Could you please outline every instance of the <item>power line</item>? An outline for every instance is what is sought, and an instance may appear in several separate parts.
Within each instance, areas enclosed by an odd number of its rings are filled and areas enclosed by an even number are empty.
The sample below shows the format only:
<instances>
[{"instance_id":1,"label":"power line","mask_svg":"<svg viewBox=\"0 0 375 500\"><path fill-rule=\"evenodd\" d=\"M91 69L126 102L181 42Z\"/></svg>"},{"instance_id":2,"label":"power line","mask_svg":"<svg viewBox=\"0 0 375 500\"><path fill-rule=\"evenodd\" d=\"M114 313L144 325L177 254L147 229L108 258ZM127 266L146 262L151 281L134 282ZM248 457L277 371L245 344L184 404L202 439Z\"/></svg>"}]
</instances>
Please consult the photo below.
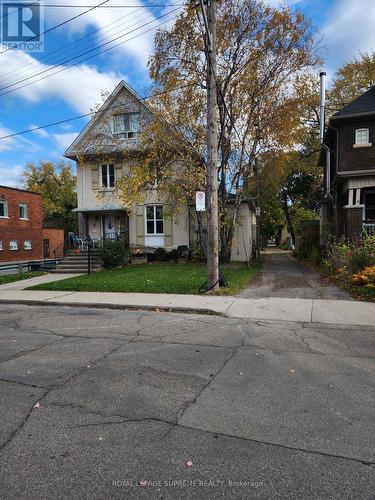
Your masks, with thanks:
<instances>
[{"instance_id":1,"label":"power line","mask_svg":"<svg viewBox=\"0 0 375 500\"><path fill-rule=\"evenodd\" d=\"M68 19L50 28L39 34L32 37L25 41L25 43L36 39L43 35L48 33L78 18L95 9L108 2L110 0L104 0L104 1L97 5L93 6L87 10ZM0 55L12 49L9 47L4 50L0 52Z\"/></svg>"},{"instance_id":2,"label":"power line","mask_svg":"<svg viewBox=\"0 0 375 500\"><path fill-rule=\"evenodd\" d=\"M41 4L41 6L49 8L86 8L90 6L88 5L79 5L57 4ZM100 8L149 8L149 5L114 5L108 5L104 6L100 6ZM156 5L153 7L162 8L178 6L182 6L185 5L182 3L178 3L180 4L162 4Z\"/></svg>"},{"instance_id":3,"label":"power line","mask_svg":"<svg viewBox=\"0 0 375 500\"><path fill-rule=\"evenodd\" d=\"M66 123L80 119L90 116L95 116L95 114L99 113L100 109L96 112L91 111L91 112L80 115L51 123L17 132L0 137L0 140L4 140L10 138L39 130ZM139 97L138 100L142 102L152 98L157 97L192 86L195 86L196 84L191 83L182 86L167 90L154 93L143 97ZM122 104L110 107L105 109L108 110L116 109L124 106Z\"/></svg>"},{"instance_id":4,"label":"power line","mask_svg":"<svg viewBox=\"0 0 375 500\"><path fill-rule=\"evenodd\" d=\"M3 82L10 79L8 78L3 79L8 75L12 74L12 76L20 70L39 63L41 61L46 59L55 54L64 50L65 54L66 48L73 45L80 46L85 45L85 43L76 45L78 41L79 42L90 37L91 36L117 23L125 18L131 19L135 16L129 17L129 15L134 14L144 6L140 6L132 12L128 13L109 23L88 33L85 35L65 45L45 54L37 59L34 59L30 62L17 67L12 70L2 74L1 79ZM152 9L157 7L149 3L147 8ZM114 27L104 33L108 33L117 27ZM26 73L25 71L21 71L20 74ZM118 27L122 25L126 23L121 23Z\"/></svg>"},{"instance_id":5,"label":"power line","mask_svg":"<svg viewBox=\"0 0 375 500\"><path fill-rule=\"evenodd\" d=\"M122 45L127 42L152 30L173 19L173 17L163 22L128 39L118 43L102 51L101 51L73 64L64 67L48 75L10 90L0 93L0 96L6 95L33 84L73 67L83 62L91 59ZM129 34L160 19L165 17L179 9L175 9L169 12L132 30L118 37L111 41L101 45L100 46L85 52L79 55L69 59L58 65L65 64L84 55L97 50L97 49ZM14 86L25 81L55 69L57 65L39 72L34 75L0 88L4 90Z\"/></svg>"},{"instance_id":6,"label":"power line","mask_svg":"<svg viewBox=\"0 0 375 500\"><path fill-rule=\"evenodd\" d=\"M0 77L0 80L3 85L0 90L2 90L32 78L36 76L41 73L32 74L30 71L26 70L18 72L16 70L7 72L4 76L8 74L13 74L7 78ZM72 60L75 58L81 57L87 53L97 50L105 44L102 44L86 52L81 53L70 50L71 51L64 52L64 58L59 60L55 61L51 67L44 70L46 72L50 71L59 65ZM80 40L80 39L64 47L61 47L52 52L37 60L36 59L29 63L24 65L25 69L28 66L32 66L39 63L44 59L52 54L56 53L62 50ZM123 33L120 37L110 40L106 43L108 44L123 36L127 35L129 32L124 32L120 30L111 35L113 37L119 33ZM114 27L107 31L107 34L117 28L125 24L135 16L128 18L128 15L124 15L129 19L119 25ZM14 76L20 76L23 74L27 75L24 78L18 81L14 81ZM83 48L87 47L87 42L83 42L83 44L78 44L76 48L80 46ZM76 57L65 59L70 52L73 57L77 53ZM142 19L137 20L139 21L144 21L150 18L148 17ZM131 28L137 24L134 23L126 28ZM85 35L87 36L80 38L82 39L86 38L90 35ZM113 22L108 25L118 22L118 20ZM104 40L108 38L107 36L104 36ZM20 65L19 69L24 68ZM94 33L100 30L100 29L94 31ZM142 26L141 24L137 29Z\"/></svg>"}]
</instances>

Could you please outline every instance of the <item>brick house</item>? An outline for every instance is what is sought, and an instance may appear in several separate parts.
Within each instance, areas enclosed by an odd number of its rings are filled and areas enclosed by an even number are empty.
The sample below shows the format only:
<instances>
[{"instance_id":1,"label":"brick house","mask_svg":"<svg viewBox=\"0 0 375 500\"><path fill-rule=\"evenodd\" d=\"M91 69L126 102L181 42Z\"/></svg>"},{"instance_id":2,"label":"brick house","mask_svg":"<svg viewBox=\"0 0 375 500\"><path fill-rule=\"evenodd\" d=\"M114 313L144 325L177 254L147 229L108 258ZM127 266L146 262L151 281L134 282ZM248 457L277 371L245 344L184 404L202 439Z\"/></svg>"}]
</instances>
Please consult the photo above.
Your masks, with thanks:
<instances>
[{"instance_id":1,"label":"brick house","mask_svg":"<svg viewBox=\"0 0 375 500\"><path fill-rule=\"evenodd\" d=\"M60 229L44 229L43 225L40 194L32 192L4 186L0 186L0 263L11 262L22 262L39 261L45 258L52 257L53 249L62 243L64 239L64 232Z\"/></svg>"},{"instance_id":2,"label":"brick house","mask_svg":"<svg viewBox=\"0 0 375 500\"><path fill-rule=\"evenodd\" d=\"M324 143L325 147L321 155L320 163L325 173L325 197L321 209L322 231L326 230L337 237L356 238L364 231L368 234L375 234L375 87L373 87L331 117L324 137Z\"/></svg>"}]
</instances>

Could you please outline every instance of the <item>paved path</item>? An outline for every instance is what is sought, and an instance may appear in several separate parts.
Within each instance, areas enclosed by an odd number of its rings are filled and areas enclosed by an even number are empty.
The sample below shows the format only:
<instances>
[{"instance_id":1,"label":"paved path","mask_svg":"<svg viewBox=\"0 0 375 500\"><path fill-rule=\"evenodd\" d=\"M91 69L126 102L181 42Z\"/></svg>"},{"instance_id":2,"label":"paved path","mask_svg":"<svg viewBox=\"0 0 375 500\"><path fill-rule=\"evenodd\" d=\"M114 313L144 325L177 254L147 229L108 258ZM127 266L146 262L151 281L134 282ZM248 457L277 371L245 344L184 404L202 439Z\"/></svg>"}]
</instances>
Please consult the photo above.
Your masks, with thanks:
<instances>
[{"instance_id":1,"label":"paved path","mask_svg":"<svg viewBox=\"0 0 375 500\"><path fill-rule=\"evenodd\" d=\"M0 309L0 494L2 500L45 499L137 499L144 498L169 500L246 499L373 499L375 488L375 423L374 419L375 329L257 321L208 316L132 311L117 311L70 307L9 305L1 304Z\"/></svg>"},{"instance_id":2,"label":"paved path","mask_svg":"<svg viewBox=\"0 0 375 500\"><path fill-rule=\"evenodd\" d=\"M250 284L251 286L241 292L240 296L244 298L260 298L273 297L288 298L311 299L334 299L351 300L350 296L336 286L331 284L324 284L319 274L306 264L300 262L292 257L291 252L274 249L264 251L265 262L259 278Z\"/></svg>"},{"instance_id":3,"label":"paved path","mask_svg":"<svg viewBox=\"0 0 375 500\"><path fill-rule=\"evenodd\" d=\"M25 280L21 280L1 285L0 286L0 291L9 290L22 290L28 287L41 284L53 282L75 277L81 274L70 274L58 273L54 274L52 273L50 274L46 274Z\"/></svg>"}]
</instances>

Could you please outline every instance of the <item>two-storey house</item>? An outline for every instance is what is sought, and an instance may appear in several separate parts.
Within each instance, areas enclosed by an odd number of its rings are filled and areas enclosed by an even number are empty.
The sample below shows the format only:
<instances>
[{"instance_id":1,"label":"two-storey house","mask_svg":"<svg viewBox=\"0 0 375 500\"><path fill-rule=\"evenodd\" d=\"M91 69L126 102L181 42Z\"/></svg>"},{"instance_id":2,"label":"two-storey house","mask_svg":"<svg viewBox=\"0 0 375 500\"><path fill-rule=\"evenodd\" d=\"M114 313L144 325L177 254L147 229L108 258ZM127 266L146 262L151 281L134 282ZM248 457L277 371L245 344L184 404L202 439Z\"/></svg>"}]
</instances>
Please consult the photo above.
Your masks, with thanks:
<instances>
[{"instance_id":1,"label":"two-storey house","mask_svg":"<svg viewBox=\"0 0 375 500\"><path fill-rule=\"evenodd\" d=\"M176 214L171 213L155 187L150 189L143 203L136 203L131 207L124 207L116 189L116 182L126 173L131 173L132 163L132 154L136 155L142 127L151 121L153 111L143 99L128 85L123 80L106 100L95 115L67 150L65 156L76 161L77 167L78 214L79 236L90 236L93 240L112 239L120 239L130 246L141 246L153 248L163 247L168 250L182 246L190 247L197 238L195 207L187 205ZM241 206L232 249L232 260L245 261L251 257L252 242L255 237L255 215L250 203L244 202Z\"/></svg>"},{"instance_id":2,"label":"two-storey house","mask_svg":"<svg viewBox=\"0 0 375 500\"><path fill-rule=\"evenodd\" d=\"M375 87L373 87L331 117L324 138L325 147L328 151L322 151L321 164L325 172L325 197L322 207L322 230L339 237L354 238L360 236L364 230L369 234L375 234Z\"/></svg>"}]
</instances>

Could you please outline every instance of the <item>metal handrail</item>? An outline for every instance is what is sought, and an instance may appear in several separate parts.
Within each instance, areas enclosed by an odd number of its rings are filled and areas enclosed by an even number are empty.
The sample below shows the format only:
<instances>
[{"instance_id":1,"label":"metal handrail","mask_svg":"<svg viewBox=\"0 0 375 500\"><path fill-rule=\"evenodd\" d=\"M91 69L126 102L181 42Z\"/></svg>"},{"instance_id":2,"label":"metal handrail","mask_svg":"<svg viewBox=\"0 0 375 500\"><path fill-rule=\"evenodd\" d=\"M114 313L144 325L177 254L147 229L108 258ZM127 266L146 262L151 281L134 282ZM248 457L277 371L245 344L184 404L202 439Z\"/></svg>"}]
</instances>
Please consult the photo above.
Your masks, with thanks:
<instances>
[{"instance_id":1,"label":"metal handrail","mask_svg":"<svg viewBox=\"0 0 375 500\"><path fill-rule=\"evenodd\" d=\"M71 233L63 240L64 241L57 246L56 246L54 250L53 251L55 263L56 266L57 264L57 251L62 248L62 255L65 256L65 252L68 248L69 249L79 248L80 242L83 242L82 241L78 236L73 233ZM72 244L68 246L68 242L72 242Z\"/></svg>"}]
</instances>

